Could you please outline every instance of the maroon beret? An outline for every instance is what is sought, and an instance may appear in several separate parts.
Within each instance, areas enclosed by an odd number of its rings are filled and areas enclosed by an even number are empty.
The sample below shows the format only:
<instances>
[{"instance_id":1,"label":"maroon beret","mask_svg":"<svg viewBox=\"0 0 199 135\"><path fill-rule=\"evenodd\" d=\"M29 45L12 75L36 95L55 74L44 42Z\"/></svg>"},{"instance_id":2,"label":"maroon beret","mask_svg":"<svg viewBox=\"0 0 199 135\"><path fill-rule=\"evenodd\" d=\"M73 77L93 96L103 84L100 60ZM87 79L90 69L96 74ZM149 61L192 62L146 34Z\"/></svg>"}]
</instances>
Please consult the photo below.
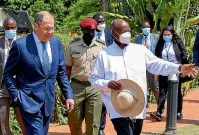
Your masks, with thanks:
<instances>
[{"instance_id":1,"label":"maroon beret","mask_svg":"<svg viewBox=\"0 0 199 135\"><path fill-rule=\"evenodd\" d=\"M95 20L91 18L85 18L84 20L80 22L80 26L81 28L92 29L90 30L95 29L96 29L97 25L97 24L96 20Z\"/></svg>"}]
</instances>

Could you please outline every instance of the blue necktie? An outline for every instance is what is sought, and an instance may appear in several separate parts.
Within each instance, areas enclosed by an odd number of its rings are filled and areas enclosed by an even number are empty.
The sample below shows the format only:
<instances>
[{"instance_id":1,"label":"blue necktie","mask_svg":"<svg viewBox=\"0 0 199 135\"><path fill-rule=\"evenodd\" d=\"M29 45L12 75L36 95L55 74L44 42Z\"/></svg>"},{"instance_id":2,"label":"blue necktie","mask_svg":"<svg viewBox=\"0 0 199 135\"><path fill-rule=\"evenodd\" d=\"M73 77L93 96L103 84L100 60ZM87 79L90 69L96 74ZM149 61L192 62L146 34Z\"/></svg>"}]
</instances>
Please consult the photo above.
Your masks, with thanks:
<instances>
[{"instance_id":1,"label":"blue necktie","mask_svg":"<svg viewBox=\"0 0 199 135\"><path fill-rule=\"evenodd\" d=\"M47 43L42 42L43 50L42 60L43 68L45 74L47 77L49 70L49 57L47 51L47 46L46 48L47 44Z\"/></svg>"},{"instance_id":2,"label":"blue necktie","mask_svg":"<svg viewBox=\"0 0 199 135\"><path fill-rule=\"evenodd\" d=\"M152 51L151 44L149 44L147 48L151 51ZM147 41L148 40L148 36L145 36L145 45Z\"/></svg>"},{"instance_id":3,"label":"blue necktie","mask_svg":"<svg viewBox=\"0 0 199 135\"><path fill-rule=\"evenodd\" d=\"M103 33L99 32L97 34L99 40L101 38L102 34Z\"/></svg>"}]
</instances>

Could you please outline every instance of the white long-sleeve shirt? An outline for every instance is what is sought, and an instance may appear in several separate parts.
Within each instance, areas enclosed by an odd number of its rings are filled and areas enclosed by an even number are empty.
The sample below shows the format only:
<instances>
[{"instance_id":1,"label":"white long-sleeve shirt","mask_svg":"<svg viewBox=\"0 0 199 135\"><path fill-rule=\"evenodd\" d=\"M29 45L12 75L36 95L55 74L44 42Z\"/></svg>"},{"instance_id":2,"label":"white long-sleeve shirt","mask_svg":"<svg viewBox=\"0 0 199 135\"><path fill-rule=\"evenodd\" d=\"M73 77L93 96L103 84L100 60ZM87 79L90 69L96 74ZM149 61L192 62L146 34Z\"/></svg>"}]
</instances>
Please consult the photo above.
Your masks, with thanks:
<instances>
[{"instance_id":1,"label":"white long-sleeve shirt","mask_svg":"<svg viewBox=\"0 0 199 135\"><path fill-rule=\"evenodd\" d=\"M147 101L146 94L147 90L146 81L146 69L150 72L154 74L161 74L165 75L171 73L179 73L178 69L180 65L172 63L171 63L158 58L151 53L146 47L135 44L130 44L123 49L123 50L119 48L119 46L114 43L113 44L106 48L101 52L100 53L96 59L95 64L89 77L89 80L91 84L91 86L100 90L101 90L101 96L104 103L108 112L110 113L110 117L111 119L123 117L125 117L116 112L112 104L111 99L111 90L107 87L109 82L109 81L113 80L128 79L135 81L136 83L140 85L145 94L145 104ZM146 106L138 116L136 116L136 119L142 119L146 118Z\"/></svg>"}]
</instances>

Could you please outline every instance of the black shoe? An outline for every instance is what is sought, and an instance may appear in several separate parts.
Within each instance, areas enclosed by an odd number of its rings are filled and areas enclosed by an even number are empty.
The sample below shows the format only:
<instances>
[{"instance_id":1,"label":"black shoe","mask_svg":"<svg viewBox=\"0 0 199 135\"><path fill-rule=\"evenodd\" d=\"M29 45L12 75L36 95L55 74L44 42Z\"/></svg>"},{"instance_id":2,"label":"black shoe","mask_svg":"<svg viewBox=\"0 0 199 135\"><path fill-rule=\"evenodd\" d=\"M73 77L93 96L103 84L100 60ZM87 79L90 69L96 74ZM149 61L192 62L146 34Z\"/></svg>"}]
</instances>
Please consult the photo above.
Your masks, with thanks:
<instances>
[{"instance_id":1,"label":"black shoe","mask_svg":"<svg viewBox=\"0 0 199 135\"><path fill-rule=\"evenodd\" d=\"M150 113L150 117L154 119L159 122L163 121L162 120L162 116L157 112L152 112L154 113Z\"/></svg>"},{"instance_id":2,"label":"black shoe","mask_svg":"<svg viewBox=\"0 0 199 135\"><path fill-rule=\"evenodd\" d=\"M183 118L183 114L182 113L178 113L177 116L177 120L179 120Z\"/></svg>"},{"instance_id":3,"label":"black shoe","mask_svg":"<svg viewBox=\"0 0 199 135\"><path fill-rule=\"evenodd\" d=\"M105 135L104 131L103 130L99 130L99 131L98 135Z\"/></svg>"}]
</instances>

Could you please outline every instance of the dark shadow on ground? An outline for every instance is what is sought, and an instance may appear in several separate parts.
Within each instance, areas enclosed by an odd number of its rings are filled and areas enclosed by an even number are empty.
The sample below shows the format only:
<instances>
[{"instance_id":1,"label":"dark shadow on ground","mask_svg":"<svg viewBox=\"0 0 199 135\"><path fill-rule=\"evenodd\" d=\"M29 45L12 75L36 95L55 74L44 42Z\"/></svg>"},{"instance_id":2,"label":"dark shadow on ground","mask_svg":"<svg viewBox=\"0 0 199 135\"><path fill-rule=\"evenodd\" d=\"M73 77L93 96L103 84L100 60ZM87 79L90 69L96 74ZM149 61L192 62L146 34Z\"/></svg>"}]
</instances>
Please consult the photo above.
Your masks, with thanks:
<instances>
[{"instance_id":1,"label":"dark shadow on ground","mask_svg":"<svg viewBox=\"0 0 199 135\"><path fill-rule=\"evenodd\" d=\"M69 133L63 133L53 132L49 132L48 135L72 135Z\"/></svg>"},{"instance_id":2,"label":"dark shadow on ground","mask_svg":"<svg viewBox=\"0 0 199 135\"><path fill-rule=\"evenodd\" d=\"M199 121L198 120L194 120L184 119L180 119L182 120L178 120L177 123L186 124L192 124L199 125Z\"/></svg>"},{"instance_id":3,"label":"dark shadow on ground","mask_svg":"<svg viewBox=\"0 0 199 135\"><path fill-rule=\"evenodd\" d=\"M193 103L199 103L199 100L190 100L184 99L184 102Z\"/></svg>"}]
</instances>

